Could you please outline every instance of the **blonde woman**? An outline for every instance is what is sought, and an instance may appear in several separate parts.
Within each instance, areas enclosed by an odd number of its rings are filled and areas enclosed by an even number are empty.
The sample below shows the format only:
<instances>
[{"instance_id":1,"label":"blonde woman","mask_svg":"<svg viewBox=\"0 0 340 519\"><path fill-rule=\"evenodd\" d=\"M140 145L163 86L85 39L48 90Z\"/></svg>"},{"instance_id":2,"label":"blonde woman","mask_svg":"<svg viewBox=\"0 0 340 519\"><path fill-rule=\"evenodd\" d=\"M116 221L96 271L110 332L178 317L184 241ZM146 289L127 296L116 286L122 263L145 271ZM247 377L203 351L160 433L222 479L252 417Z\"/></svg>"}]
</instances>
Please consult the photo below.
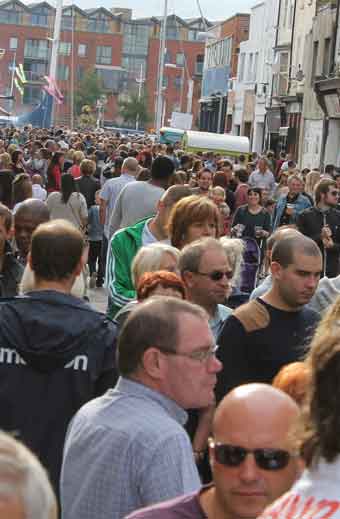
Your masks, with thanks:
<instances>
[{"instance_id":1,"label":"blonde woman","mask_svg":"<svg viewBox=\"0 0 340 519\"><path fill-rule=\"evenodd\" d=\"M314 199L314 190L316 185L317 185L321 178L320 173L318 170L312 170L306 175L305 188L305 192Z\"/></svg>"}]
</instances>

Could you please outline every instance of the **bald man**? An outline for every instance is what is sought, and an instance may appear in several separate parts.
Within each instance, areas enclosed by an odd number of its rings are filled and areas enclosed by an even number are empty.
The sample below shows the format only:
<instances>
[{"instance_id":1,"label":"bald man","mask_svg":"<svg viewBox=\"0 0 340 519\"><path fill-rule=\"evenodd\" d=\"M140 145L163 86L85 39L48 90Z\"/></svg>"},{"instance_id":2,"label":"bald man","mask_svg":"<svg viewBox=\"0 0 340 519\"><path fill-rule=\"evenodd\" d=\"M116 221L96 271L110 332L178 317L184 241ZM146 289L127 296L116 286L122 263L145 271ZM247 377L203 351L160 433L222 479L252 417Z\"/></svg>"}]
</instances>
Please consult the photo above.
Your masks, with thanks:
<instances>
[{"instance_id":1,"label":"bald man","mask_svg":"<svg viewBox=\"0 0 340 519\"><path fill-rule=\"evenodd\" d=\"M45 202L34 198L30 198L21 203L20 207L17 209L14 220L15 238L17 249L17 253L18 259L21 264L26 265L28 252L30 248L32 235L34 231L38 226L40 224L49 221L50 217L48 208Z\"/></svg>"},{"instance_id":2,"label":"bald man","mask_svg":"<svg viewBox=\"0 0 340 519\"><path fill-rule=\"evenodd\" d=\"M252 519L258 517L266 506L289 489L302 471L302 462L295 453L290 432L299 415L299 409L295 402L286 394L268 385L262 384L241 385L229 393L221 402L216 411L213 426L213 437L210 443L210 460L213 476L213 484L202 488L200 492L187 495L135 512L125 519Z\"/></svg>"}]
</instances>

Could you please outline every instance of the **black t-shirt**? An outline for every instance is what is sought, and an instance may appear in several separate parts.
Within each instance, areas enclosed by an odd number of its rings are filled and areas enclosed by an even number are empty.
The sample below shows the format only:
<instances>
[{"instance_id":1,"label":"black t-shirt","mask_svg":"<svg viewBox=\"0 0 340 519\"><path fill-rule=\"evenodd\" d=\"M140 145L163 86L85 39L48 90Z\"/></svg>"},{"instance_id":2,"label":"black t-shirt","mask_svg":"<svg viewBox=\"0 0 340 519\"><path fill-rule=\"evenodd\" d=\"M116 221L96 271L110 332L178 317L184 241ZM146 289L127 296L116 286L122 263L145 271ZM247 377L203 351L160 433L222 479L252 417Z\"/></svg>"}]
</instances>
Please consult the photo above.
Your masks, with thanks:
<instances>
[{"instance_id":1,"label":"black t-shirt","mask_svg":"<svg viewBox=\"0 0 340 519\"><path fill-rule=\"evenodd\" d=\"M92 176L83 176L75 181L78 187L79 192L82 193L85 198L87 203L87 207L89 208L95 204L95 195L96 191L100 189L100 182Z\"/></svg>"},{"instance_id":2,"label":"black t-shirt","mask_svg":"<svg viewBox=\"0 0 340 519\"><path fill-rule=\"evenodd\" d=\"M307 351L312 336L320 316L314 311L306 307L296 312L290 312L276 309L259 298L237 308L234 312L225 322L217 342L219 346L217 356L223 364L223 369L218 375L218 380L216 388L216 395L218 403L228 391L242 384L253 382L271 383L278 371L286 364L303 359Z\"/></svg>"},{"instance_id":3,"label":"black t-shirt","mask_svg":"<svg viewBox=\"0 0 340 519\"><path fill-rule=\"evenodd\" d=\"M262 227L264 231L270 232L271 227L270 220L270 216L268 212L264 209L256 214L251 213L248 208L248 206L242 206L237 209L233 221L233 227L238 224L243 224L245 227L243 231L243 237L255 238L255 226Z\"/></svg>"}]
</instances>

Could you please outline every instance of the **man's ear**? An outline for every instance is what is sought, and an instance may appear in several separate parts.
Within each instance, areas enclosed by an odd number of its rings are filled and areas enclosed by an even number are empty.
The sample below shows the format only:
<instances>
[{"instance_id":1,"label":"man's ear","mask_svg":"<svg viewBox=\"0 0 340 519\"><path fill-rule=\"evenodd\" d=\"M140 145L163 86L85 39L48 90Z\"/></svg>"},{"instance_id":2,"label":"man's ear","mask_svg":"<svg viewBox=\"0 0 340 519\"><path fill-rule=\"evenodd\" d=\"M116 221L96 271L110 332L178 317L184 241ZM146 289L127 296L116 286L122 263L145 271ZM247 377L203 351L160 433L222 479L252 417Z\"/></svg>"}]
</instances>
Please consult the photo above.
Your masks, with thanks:
<instances>
[{"instance_id":1,"label":"man's ear","mask_svg":"<svg viewBox=\"0 0 340 519\"><path fill-rule=\"evenodd\" d=\"M195 283L194 280L194 275L192 272L188 271L184 271L181 275L182 278L187 288L189 289L193 287Z\"/></svg>"},{"instance_id":2,"label":"man's ear","mask_svg":"<svg viewBox=\"0 0 340 519\"><path fill-rule=\"evenodd\" d=\"M270 266L271 272L274 278L279 279L281 276L283 269L281 265L278 262L272 261Z\"/></svg>"},{"instance_id":3,"label":"man's ear","mask_svg":"<svg viewBox=\"0 0 340 519\"><path fill-rule=\"evenodd\" d=\"M148 375L150 377L156 380L163 379L163 359L161 358L162 354L158 348L150 347L144 353L142 360L144 370Z\"/></svg>"}]
</instances>

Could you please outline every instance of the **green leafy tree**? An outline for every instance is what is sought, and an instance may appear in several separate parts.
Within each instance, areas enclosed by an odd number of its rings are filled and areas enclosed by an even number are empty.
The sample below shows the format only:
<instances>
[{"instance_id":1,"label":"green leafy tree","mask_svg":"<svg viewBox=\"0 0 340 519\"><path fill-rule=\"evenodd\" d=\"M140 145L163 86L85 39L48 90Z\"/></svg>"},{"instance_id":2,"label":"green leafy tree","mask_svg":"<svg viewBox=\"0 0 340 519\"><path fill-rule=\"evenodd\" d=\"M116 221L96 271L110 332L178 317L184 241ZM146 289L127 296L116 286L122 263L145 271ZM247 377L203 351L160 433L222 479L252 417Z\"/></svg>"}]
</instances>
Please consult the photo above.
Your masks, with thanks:
<instances>
[{"instance_id":1,"label":"green leafy tree","mask_svg":"<svg viewBox=\"0 0 340 519\"><path fill-rule=\"evenodd\" d=\"M102 85L102 81L98 77L94 71L89 69L85 73L78 85L78 87L75 92L75 103L76 111L77 115L81 115L83 106L88 105L94 108L96 104L97 99L106 93Z\"/></svg>"},{"instance_id":2,"label":"green leafy tree","mask_svg":"<svg viewBox=\"0 0 340 519\"><path fill-rule=\"evenodd\" d=\"M137 118L140 126L145 126L151 119L151 115L150 115L146 96L142 96L139 100L138 94L132 94L126 99L120 100L118 104L119 108L119 115L123 118L125 123L135 125Z\"/></svg>"}]
</instances>

